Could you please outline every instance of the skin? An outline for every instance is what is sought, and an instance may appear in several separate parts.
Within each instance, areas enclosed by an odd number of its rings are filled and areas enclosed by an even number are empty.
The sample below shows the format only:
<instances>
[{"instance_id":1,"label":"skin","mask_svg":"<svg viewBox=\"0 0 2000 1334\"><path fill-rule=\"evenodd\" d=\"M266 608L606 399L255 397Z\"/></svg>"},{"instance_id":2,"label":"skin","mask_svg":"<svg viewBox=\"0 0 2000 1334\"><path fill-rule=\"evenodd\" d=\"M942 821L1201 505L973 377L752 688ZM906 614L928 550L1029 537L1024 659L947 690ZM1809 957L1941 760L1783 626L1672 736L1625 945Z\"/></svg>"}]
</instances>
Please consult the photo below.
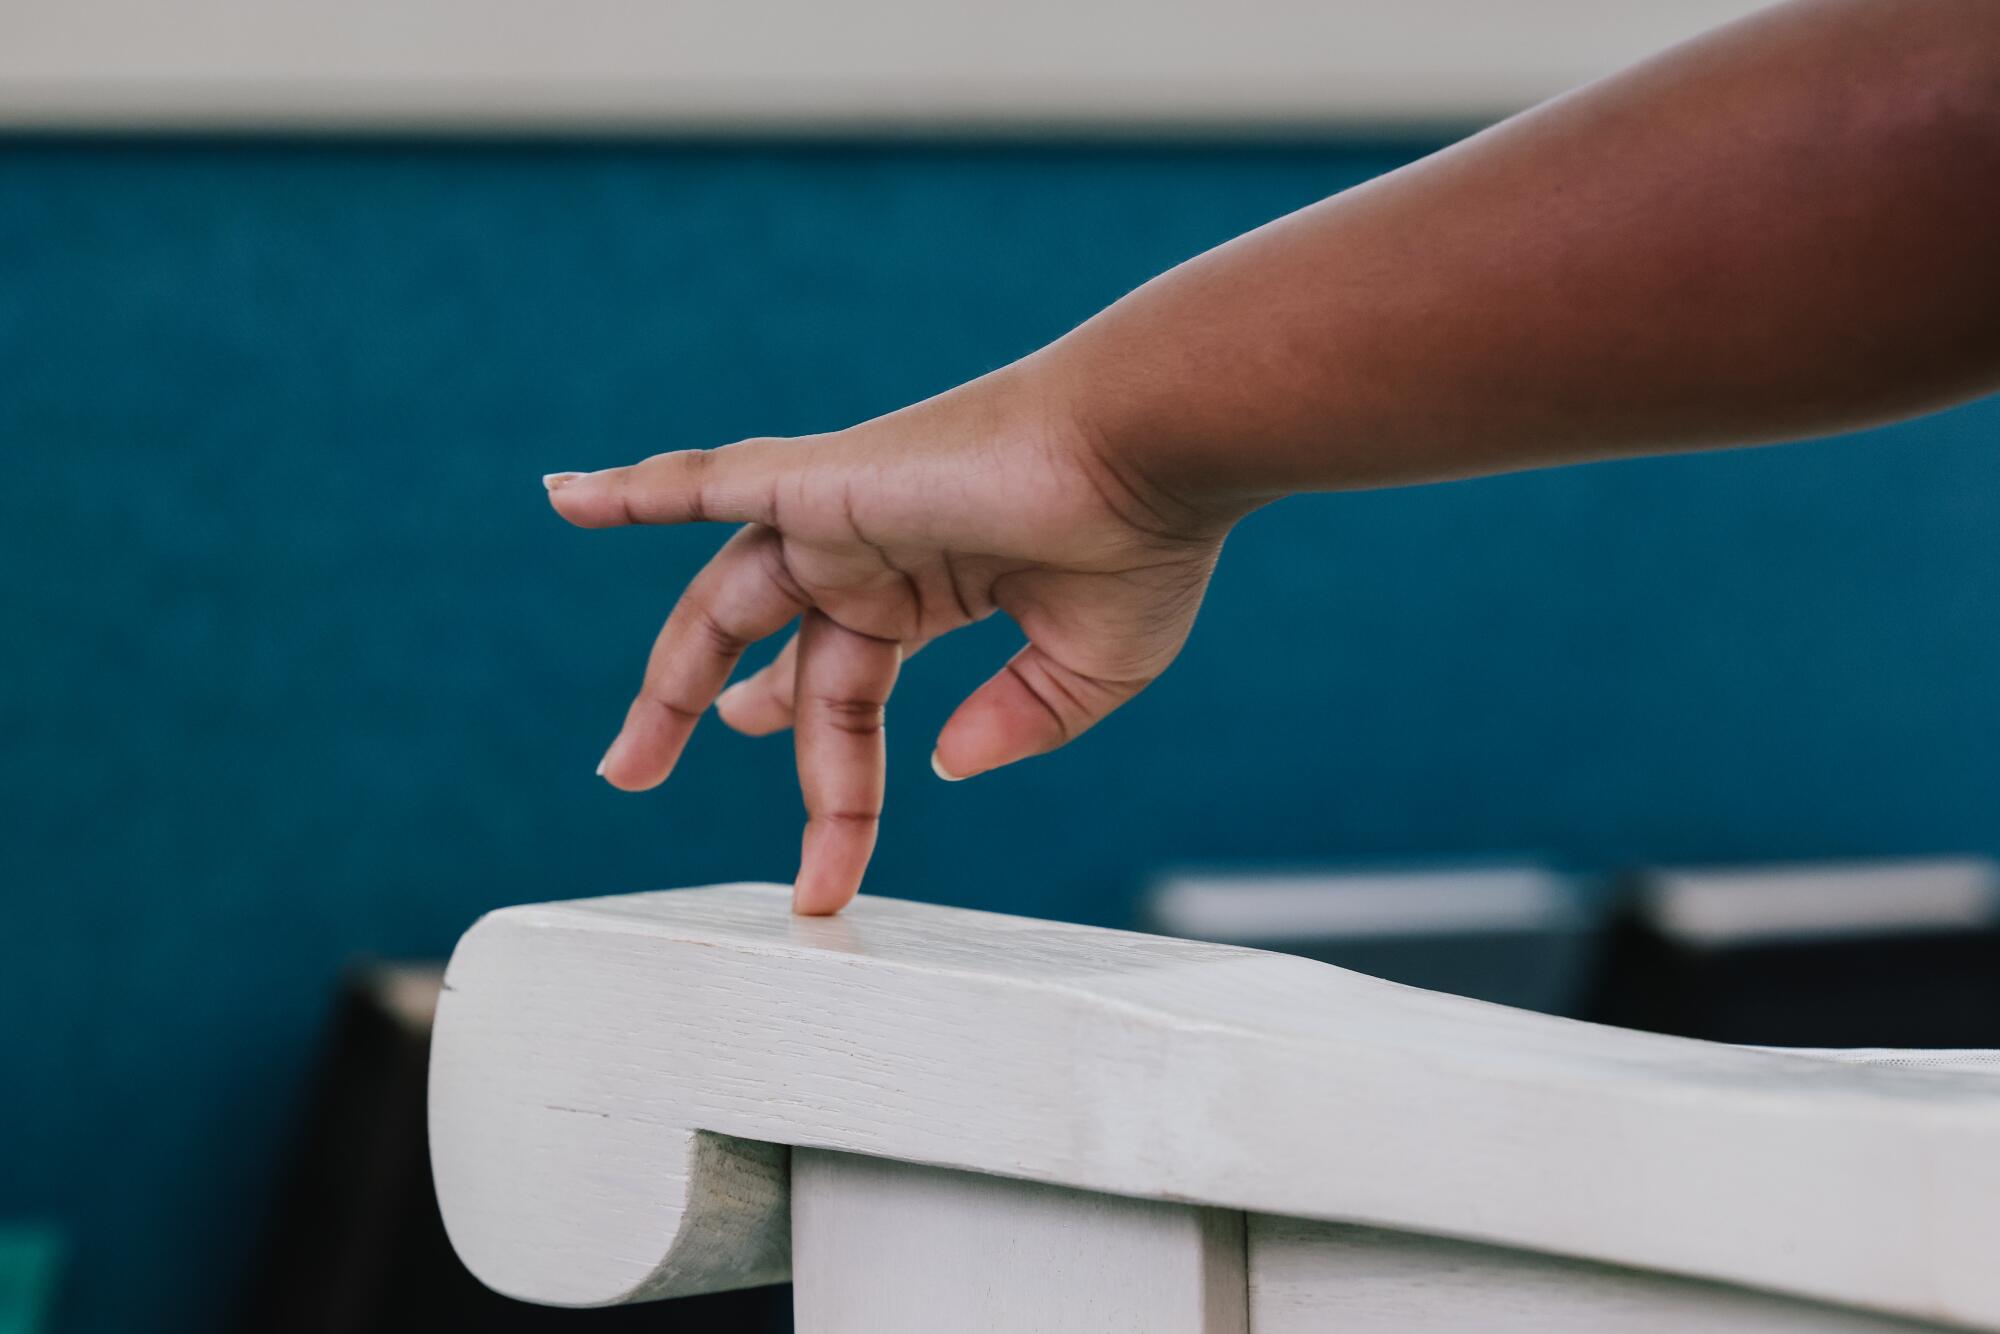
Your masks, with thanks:
<instances>
[{"instance_id":1,"label":"skin","mask_svg":"<svg viewBox=\"0 0 2000 1334\"><path fill-rule=\"evenodd\" d=\"M1004 611L1029 642L946 721L933 758L941 777L966 778L1064 745L1143 689L1180 651L1229 528L1262 504L1289 493L1406 484L1607 457L1808 437L1920 413L2000 388L2000 5L1988 0L1797 0L1774 7L1190 260L1024 360L930 400L839 432L665 453L631 466L545 478L556 511L580 527L712 521L743 525L685 591L658 638L640 690L599 772L618 789L647 790L667 778L697 720L713 702L727 725L756 736L792 727L808 818L794 900L799 913L834 913L855 895L877 836L884 784L883 713L902 661L938 635ZM798 620L799 630L774 663L724 691L743 649Z\"/></svg>"}]
</instances>

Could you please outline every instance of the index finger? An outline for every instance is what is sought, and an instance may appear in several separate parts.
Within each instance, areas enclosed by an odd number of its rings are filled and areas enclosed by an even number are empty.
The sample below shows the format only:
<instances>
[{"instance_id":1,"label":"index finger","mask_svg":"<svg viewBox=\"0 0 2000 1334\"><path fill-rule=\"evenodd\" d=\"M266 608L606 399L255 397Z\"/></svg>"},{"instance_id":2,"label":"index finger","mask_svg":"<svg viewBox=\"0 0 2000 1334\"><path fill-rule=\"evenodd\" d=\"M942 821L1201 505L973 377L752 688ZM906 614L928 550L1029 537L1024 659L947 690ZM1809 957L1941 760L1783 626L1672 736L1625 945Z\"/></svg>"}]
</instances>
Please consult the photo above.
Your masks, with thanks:
<instances>
[{"instance_id":1,"label":"index finger","mask_svg":"<svg viewBox=\"0 0 2000 1334\"><path fill-rule=\"evenodd\" d=\"M589 472L553 473L543 479L553 506L562 517L583 528L703 522L770 523L772 515L775 483L794 441L778 438L755 438L712 449L683 450L659 454L632 465Z\"/></svg>"}]
</instances>

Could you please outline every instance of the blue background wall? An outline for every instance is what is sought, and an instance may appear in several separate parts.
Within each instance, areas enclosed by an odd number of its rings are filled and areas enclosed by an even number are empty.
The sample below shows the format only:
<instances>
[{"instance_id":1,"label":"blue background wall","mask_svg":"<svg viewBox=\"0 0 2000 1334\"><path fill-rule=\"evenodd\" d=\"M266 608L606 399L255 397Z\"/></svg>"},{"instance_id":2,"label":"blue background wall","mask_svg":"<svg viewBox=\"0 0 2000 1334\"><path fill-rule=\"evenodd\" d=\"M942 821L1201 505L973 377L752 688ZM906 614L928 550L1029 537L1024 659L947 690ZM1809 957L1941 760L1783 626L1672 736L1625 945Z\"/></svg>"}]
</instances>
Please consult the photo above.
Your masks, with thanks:
<instances>
[{"instance_id":1,"label":"blue background wall","mask_svg":"<svg viewBox=\"0 0 2000 1334\"><path fill-rule=\"evenodd\" d=\"M840 425L948 386L1040 344L1164 265L1404 159L1404 148L717 148L0 143L0 597L6 645L0 707L0 1217L47 1216L72 1228L79 1270L65 1301L71 1330L206 1330L236 1284L336 969L351 954L438 955L479 911L510 902L791 873L799 819L787 745L704 729L663 791L625 798L592 778L660 617L719 532L572 532L546 512L538 474L625 461L663 448ZM1232 540L1195 639L1170 677L1073 750L957 787L936 783L924 763L935 727L1013 645L996 623L932 648L908 670L892 712L890 820L871 884L878 892L1109 923L1161 863L1543 850L1576 864L2000 849L2000 458L1991 403L1870 437L1787 450L1613 465L1412 491L1297 500L1255 517Z\"/></svg>"}]
</instances>

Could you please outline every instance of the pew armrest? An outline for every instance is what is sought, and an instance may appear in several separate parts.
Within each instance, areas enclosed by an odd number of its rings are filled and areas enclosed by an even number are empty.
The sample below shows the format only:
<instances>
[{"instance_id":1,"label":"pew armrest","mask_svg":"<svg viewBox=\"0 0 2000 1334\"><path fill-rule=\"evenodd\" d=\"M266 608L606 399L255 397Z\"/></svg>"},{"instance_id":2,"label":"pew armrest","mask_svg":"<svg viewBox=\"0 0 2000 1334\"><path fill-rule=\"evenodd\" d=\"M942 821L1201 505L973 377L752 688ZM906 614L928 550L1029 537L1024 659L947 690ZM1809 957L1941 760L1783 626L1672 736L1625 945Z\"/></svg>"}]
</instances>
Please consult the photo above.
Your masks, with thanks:
<instances>
[{"instance_id":1,"label":"pew armrest","mask_svg":"<svg viewBox=\"0 0 2000 1334\"><path fill-rule=\"evenodd\" d=\"M1989 1261L2000 1226L2000 1078L1974 1061L1938 1068L1709 1044L1607 1028L1416 990L1285 955L866 897L836 919L796 919L780 886L730 886L510 908L483 917L460 942L446 976L433 1047L430 1114L435 1183L451 1240L475 1275L505 1294L549 1304L600 1305L786 1280L789 1273L788 1151L824 1150L1122 1196L1380 1228L1683 1275L1879 1311L2000 1328L2000 1268Z\"/></svg>"}]
</instances>

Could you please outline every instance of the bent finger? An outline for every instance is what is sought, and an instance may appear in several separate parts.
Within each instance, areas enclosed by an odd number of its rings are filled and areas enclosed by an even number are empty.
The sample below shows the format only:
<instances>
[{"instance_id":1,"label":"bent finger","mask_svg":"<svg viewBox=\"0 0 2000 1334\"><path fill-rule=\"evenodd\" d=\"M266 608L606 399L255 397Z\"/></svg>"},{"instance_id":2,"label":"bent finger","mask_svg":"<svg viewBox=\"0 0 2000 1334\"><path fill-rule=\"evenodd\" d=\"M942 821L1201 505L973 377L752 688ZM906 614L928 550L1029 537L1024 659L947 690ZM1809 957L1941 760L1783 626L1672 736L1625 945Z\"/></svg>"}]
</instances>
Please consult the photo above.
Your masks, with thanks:
<instances>
[{"instance_id":1,"label":"bent finger","mask_svg":"<svg viewBox=\"0 0 2000 1334\"><path fill-rule=\"evenodd\" d=\"M765 736L791 727L799 637L795 632L771 663L725 689L716 701L718 716L732 729L749 736Z\"/></svg>"},{"instance_id":2,"label":"bent finger","mask_svg":"<svg viewBox=\"0 0 2000 1334\"><path fill-rule=\"evenodd\" d=\"M663 626L650 655L641 689L629 708L623 726L599 765L599 773L614 786L630 791L654 787L668 776L696 723L726 681L746 647L780 630L806 607L807 599L785 568L778 535L769 529L750 525L736 534L692 581Z\"/></svg>"}]
</instances>

